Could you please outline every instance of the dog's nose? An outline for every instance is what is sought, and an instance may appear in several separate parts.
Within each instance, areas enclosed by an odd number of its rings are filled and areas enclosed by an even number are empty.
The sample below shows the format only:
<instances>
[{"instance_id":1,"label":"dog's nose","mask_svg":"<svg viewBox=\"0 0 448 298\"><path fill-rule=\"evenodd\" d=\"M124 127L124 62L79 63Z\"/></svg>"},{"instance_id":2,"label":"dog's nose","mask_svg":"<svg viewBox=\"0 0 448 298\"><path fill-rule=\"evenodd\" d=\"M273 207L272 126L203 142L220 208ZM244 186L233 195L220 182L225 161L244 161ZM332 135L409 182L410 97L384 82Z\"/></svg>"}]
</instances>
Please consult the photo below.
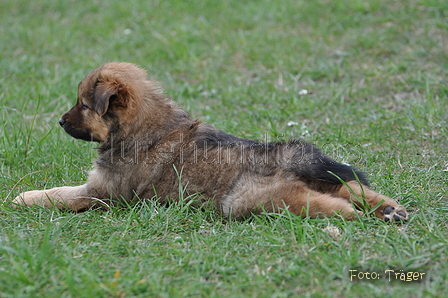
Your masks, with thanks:
<instances>
[{"instance_id":1,"label":"dog's nose","mask_svg":"<svg viewBox=\"0 0 448 298\"><path fill-rule=\"evenodd\" d=\"M59 124L62 126L65 124L66 120L62 118L59 120Z\"/></svg>"}]
</instances>

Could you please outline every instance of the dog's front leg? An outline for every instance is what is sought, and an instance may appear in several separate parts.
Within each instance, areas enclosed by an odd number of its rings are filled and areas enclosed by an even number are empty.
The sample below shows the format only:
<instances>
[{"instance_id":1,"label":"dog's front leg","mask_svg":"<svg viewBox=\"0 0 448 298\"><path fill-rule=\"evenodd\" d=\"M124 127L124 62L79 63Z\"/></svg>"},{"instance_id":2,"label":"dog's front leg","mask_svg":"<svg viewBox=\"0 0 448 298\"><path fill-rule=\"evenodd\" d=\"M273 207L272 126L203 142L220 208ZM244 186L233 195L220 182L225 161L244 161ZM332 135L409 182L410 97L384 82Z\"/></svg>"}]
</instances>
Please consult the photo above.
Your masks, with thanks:
<instances>
[{"instance_id":1,"label":"dog's front leg","mask_svg":"<svg viewBox=\"0 0 448 298\"><path fill-rule=\"evenodd\" d=\"M26 206L39 205L47 208L56 207L59 209L70 209L76 211L84 210L96 205L106 205L102 201L88 194L87 184L84 185L72 187L67 186L54 188L46 190L35 190L22 193L14 199L12 203L15 208L19 208L21 205Z\"/></svg>"}]
</instances>

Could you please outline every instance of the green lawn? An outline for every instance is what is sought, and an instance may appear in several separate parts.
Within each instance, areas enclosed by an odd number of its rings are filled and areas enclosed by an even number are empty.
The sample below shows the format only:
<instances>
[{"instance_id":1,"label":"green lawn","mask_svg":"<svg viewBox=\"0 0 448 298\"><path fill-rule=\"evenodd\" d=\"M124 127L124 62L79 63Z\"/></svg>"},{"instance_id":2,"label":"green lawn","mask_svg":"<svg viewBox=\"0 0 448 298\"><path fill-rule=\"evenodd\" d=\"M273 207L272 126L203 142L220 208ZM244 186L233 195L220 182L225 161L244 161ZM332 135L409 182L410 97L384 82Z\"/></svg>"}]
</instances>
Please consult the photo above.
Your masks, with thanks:
<instances>
[{"instance_id":1,"label":"green lawn","mask_svg":"<svg viewBox=\"0 0 448 298\"><path fill-rule=\"evenodd\" d=\"M3 0L0 6L0 168L0 297L444 297L448 291L448 137L448 2L443 0L353 0L214 1L200 0L129 1ZM39 208L14 210L9 202L22 191L83 183L95 157L95 145L71 138L59 127L58 118L76 102L77 83L98 65L110 61L129 61L147 69L151 78L163 82L167 93L196 117L241 137L275 140L294 137L313 142L337 160L349 163L368 173L374 189L396 199L410 210L410 221L403 225L391 225L372 218L349 222L336 218L314 220L297 218L287 213L276 216L257 216L241 222L224 219L214 210L195 210L182 203L166 207L149 202L107 211L92 210L79 214ZM400 281L414 276L419 281Z\"/></svg>"}]
</instances>

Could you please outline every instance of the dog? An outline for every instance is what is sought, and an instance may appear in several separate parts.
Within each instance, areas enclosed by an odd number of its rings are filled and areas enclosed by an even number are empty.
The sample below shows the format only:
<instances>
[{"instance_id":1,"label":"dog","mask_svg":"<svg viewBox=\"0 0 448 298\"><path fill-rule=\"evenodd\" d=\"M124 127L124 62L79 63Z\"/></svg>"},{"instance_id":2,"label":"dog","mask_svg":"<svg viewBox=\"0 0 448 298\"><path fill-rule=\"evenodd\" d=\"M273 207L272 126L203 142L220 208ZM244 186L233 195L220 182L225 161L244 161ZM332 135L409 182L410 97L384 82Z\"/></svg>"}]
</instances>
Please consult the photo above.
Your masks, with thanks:
<instances>
[{"instance_id":1,"label":"dog","mask_svg":"<svg viewBox=\"0 0 448 298\"><path fill-rule=\"evenodd\" d=\"M241 219L253 214L281 212L284 208L299 216L314 218L338 215L348 220L355 219L368 209L372 210L376 217L388 222L399 222L408 220L408 214L403 206L398 205L395 201L370 189L365 175L348 165L334 161L312 145L298 140L270 143L240 138L218 130L213 126L191 118L187 112L165 95L157 82L148 80L146 71L131 63L113 62L97 67L81 81L78 87L78 99L76 105L62 116L59 123L68 134L77 139L98 142L98 157L85 185L67 186L21 193L13 201L15 207L37 205L80 211L95 207L115 206L122 201L131 202L148 199L157 200L163 204L180 198L179 188L183 190L183 196L192 200L191 205L213 204L224 216Z\"/></svg>"}]
</instances>

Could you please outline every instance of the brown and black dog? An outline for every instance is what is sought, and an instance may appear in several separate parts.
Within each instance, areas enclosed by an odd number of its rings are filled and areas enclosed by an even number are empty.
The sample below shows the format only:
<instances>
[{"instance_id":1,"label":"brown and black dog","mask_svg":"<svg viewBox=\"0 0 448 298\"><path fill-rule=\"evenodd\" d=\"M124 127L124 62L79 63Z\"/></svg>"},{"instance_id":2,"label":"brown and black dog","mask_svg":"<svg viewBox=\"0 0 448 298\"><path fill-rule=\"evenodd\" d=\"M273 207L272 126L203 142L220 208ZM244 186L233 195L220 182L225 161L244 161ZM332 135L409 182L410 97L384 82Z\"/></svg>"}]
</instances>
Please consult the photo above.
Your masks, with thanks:
<instances>
[{"instance_id":1,"label":"brown and black dog","mask_svg":"<svg viewBox=\"0 0 448 298\"><path fill-rule=\"evenodd\" d=\"M110 206L123 200L130 201L149 199L156 199L163 203L179 198L179 182L188 195L194 195L196 205L211 201L224 215L239 218L262 211L275 212L286 209L298 215L314 217L340 214L347 219L353 219L362 212L355 210L366 206L377 207L374 215L386 221L400 221L409 219L406 210L391 199L371 190L364 175L347 165L335 162L312 145L296 140L285 142L265 143L236 137L221 131L210 125L191 119L188 113L167 97L156 82L147 80L146 71L130 63L109 63L99 67L85 77L78 86L78 103L61 117L60 124L68 134L79 139L98 142L99 156L86 184L73 187L65 186L51 189L24 192L14 199L15 206L36 204L48 207L67 208L78 211L97 206Z\"/></svg>"}]
</instances>

